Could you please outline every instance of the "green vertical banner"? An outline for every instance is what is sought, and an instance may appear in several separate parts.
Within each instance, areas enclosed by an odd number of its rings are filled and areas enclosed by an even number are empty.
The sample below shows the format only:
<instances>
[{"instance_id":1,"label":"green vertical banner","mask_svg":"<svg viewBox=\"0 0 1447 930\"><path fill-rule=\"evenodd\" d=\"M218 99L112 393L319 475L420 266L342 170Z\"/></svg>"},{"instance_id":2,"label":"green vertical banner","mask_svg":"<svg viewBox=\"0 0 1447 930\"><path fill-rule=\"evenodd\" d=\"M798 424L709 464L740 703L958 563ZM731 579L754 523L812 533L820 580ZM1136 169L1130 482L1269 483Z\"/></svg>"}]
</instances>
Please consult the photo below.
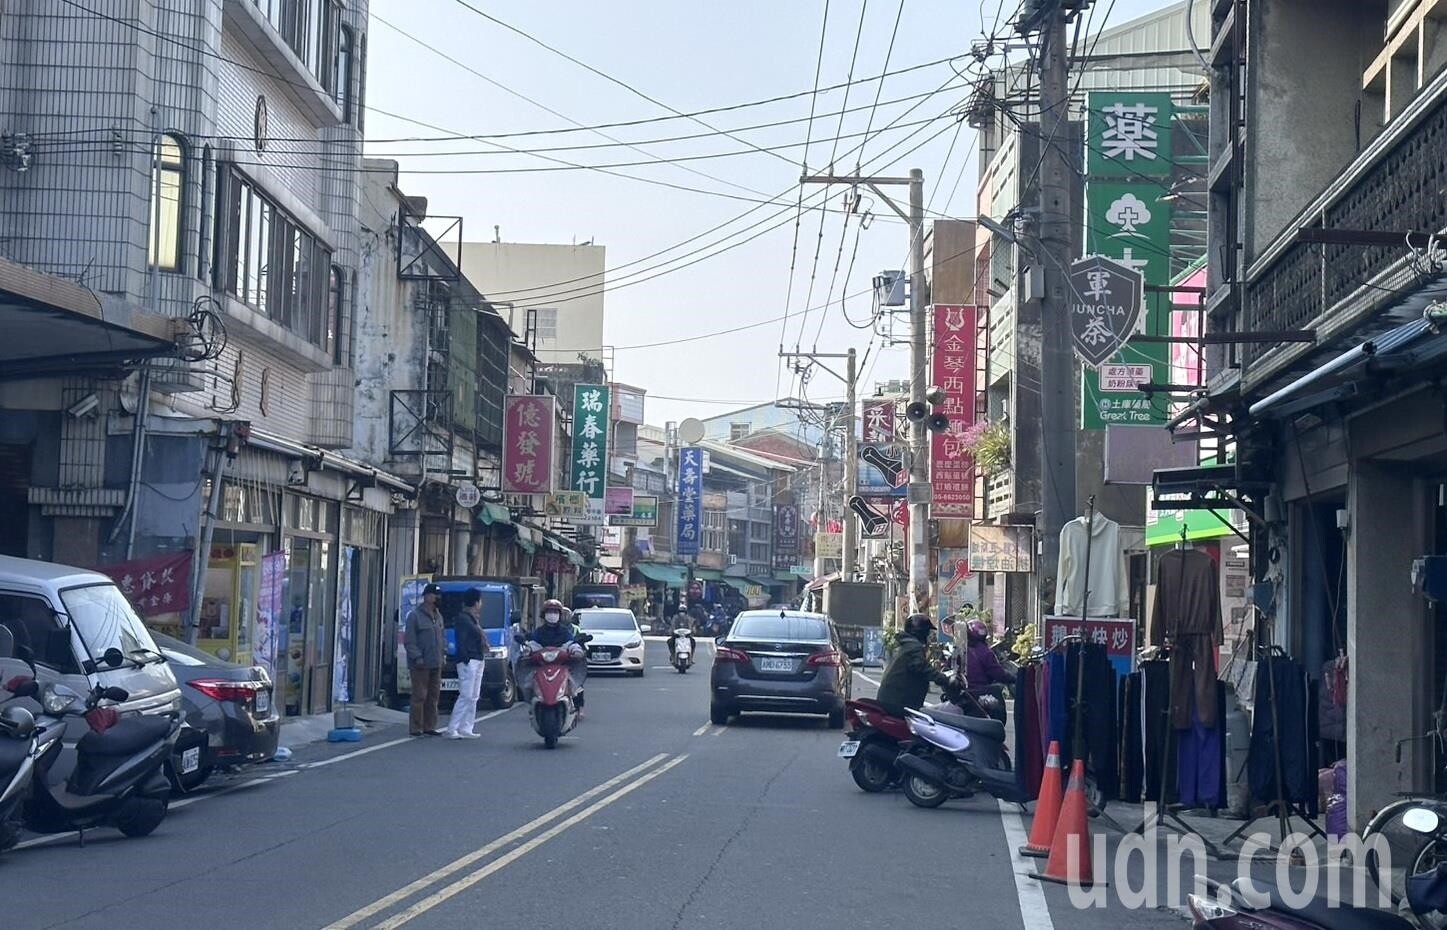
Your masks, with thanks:
<instances>
[{"instance_id":1,"label":"green vertical banner","mask_svg":"<svg viewBox=\"0 0 1447 930\"><path fill-rule=\"evenodd\" d=\"M589 515L586 521L572 520L576 523L603 524L605 515L604 504L607 483L609 426L611 413L610 390L607 385L577 384L574 389L572 455L569 488L586 494L589 500Z\"/></svg>"},{"instance_id":2,"label":"green vertical banner","mask_svg":"<svg viewBox=\"0 0 1447 930\"><path fill-rule=\"evenodd\" d=\"M1141 332L1159 336L1170 334L1170 294L1149 291L1149 287L1170 285L1169 257L1172 204L1168 199L1174 166L1172 150L1173 101L1167 93L1092 92L1088 96L1085 247L1086 256L1101 255L1143 272L1145 311L1141 317ZM1109 425L1162 425L1167 417L1167 405L1158 397L1154 403L1135 387L1141 382L1169 382L1169 345L1161 343L1128 342L1118 353L1097 368L1085 370L1082 381L1082 427L1101 430Z\"/></svg>"}]
</instances>

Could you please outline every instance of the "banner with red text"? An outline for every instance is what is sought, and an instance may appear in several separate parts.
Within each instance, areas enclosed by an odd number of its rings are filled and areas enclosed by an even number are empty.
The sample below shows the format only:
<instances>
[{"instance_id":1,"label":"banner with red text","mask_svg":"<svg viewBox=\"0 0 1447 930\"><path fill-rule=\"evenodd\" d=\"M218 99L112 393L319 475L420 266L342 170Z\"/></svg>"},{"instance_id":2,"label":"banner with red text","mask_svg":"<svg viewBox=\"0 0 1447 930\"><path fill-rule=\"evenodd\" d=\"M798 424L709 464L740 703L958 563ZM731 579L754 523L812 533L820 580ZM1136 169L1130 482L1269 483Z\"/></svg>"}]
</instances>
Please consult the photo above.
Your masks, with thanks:
<instances>
[{"instance_id":1,"label":"banner with red text","mask_svg":"<svg viewBox=\"0 0 1447 930\"><path fill-rule=\"evenodd\" d=\"M949 420L948 429L931 434L930 480L932 488L931 516L935 517L968 518L973 517L974 477L972 460L964 444L964 435L975 421L976 404L977 332L976 308L972 306L936 304L933 308L933 331L932 384L944 392L944 401L932 411L945 414Z\"/></svg>"}]
</instances>

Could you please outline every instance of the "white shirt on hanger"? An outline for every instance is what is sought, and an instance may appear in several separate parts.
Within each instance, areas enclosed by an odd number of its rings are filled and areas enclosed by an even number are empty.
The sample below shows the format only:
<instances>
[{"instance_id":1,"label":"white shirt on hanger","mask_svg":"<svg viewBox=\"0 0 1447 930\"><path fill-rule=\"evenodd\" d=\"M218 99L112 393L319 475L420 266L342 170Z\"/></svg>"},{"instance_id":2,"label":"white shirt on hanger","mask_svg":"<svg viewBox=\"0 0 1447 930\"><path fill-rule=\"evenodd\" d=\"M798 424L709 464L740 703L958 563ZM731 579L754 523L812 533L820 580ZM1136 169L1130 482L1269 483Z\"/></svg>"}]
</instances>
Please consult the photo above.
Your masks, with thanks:
<instances>
[{"instance_id":1,"label":"white shirt on hanger","mask_svg":"<svg viewBox=\"0 0 1447 930\"><path fill-rule=\"evenodd\" d=\"M1090 617L1121 618L1129 616L1129 583L1126 559L1120 540L1120 526L1114 521L1096 512L1088 535L1085 516L1068 522L1061 530L1055 606L1055 616L1081 616L1083 606ZM1089 578L1085 578L1087 538L1089 541ZM1087 588L1089 592L1089 604L1082 604Z\"/></svg>"}]
</instances>

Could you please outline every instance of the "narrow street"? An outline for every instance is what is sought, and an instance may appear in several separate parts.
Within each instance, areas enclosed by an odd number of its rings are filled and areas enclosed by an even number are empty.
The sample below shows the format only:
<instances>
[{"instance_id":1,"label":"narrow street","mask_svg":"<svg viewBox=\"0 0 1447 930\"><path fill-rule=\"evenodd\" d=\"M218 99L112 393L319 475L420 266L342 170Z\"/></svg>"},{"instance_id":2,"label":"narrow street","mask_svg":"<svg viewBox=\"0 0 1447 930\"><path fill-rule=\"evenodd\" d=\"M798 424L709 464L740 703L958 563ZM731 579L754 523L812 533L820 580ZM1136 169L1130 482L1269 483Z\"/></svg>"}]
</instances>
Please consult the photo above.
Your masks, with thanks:
<instances>
[{"instance_id":1,"label":"narrow street","mask_svg":"<svg viewBox=\"0 0 1447 930\"><path fill-rule=\"evenodd\" d=\"M504 912L510 925L612 928L744 928L801 924L853 928L898 926L904 914L916 926L958 927L971 914L998 928L1027 927L1059 927L1179 926L1179 918L1164 912L1075 911L1064 888L1044 887L1014 873L1029 868L1011 854L999 808L990 800L958 801L938 811L916 810L897 793L869 797L855 788L835 754L840 734L811 719L752 717L723 729L706 724L708 656L684 677L667 668L664 644L649 642L649 673L641 680L594 676L589 683L591 718L551 753L529 729L523 708L484 714L477 741L407 740L385 730L359 746L315 746L181 803L153 837L129 841L113 831L95 831L79 849L73 837L24 845L3 859L8 925L28 928L117 928L203 923L217 927L285 928L360 927L465 928ZM873 688L859 676L860 695Z\"/></svg>"}]
</instances>

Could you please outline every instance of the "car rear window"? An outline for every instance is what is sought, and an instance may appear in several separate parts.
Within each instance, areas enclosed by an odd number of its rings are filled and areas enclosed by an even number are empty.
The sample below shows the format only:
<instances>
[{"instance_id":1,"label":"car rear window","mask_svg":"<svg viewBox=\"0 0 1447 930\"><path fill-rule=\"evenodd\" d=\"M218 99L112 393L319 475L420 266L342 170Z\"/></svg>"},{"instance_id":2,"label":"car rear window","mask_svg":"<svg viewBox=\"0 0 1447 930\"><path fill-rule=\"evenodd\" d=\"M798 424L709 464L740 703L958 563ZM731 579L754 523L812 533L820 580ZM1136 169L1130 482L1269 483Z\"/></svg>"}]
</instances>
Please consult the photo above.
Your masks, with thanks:
<instances>
[{"instance_id":1,"label":"car rear window","mask_svg":"<svg viewBox=\"0 0 1447 930\"><path fill-rule=\"evenodd\" d=\"M736 620L729 635L729 639L816 642L827 642L830 638L827 621L816 618L793 616L761 615L753 616L741 615Z\"/></svg>"},{"instance_id":2,"label":"car rear window","mask_svg":"<svg viewBox=\"0 0 1447 930\"><path fill-rule=\"evenodd\" d=\"M631 631L637 628L636 620L630 611L585 610L578 611L575 618L580 628L584 630L611 631Z\"/></svg>"}]
</instances>

